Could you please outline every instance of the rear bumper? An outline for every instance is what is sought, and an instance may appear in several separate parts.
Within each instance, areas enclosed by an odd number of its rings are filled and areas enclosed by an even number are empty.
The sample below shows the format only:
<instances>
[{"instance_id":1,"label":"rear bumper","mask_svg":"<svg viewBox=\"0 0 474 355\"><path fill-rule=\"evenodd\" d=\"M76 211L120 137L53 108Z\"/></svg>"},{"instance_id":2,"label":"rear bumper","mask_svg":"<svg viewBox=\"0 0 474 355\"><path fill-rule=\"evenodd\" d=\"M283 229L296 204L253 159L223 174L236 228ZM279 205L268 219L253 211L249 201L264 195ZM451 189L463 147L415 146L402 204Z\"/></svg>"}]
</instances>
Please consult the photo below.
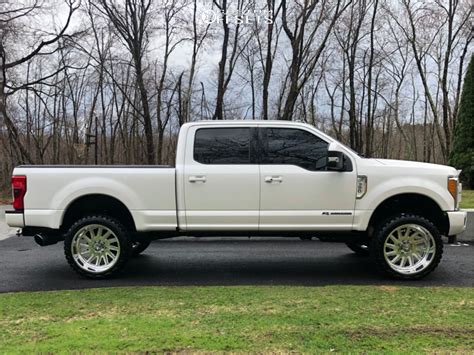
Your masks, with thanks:
<instances>
[{"instance_id":1,"label":"rear bumper","mask_svg":"<svg viewBox=\"0 0 474 355\"><path fill-rule=\"evenodd\" d=\"M446 212L449 222L449 230L448 235L451 236L457 235L465 231L466 227L467 219L467 212L465 211L448 211L450 212Z\"/></svg>"},{"instance_id":2,"label":"rear bumper","mask_svg":"<svg viewBox=\"0 0 474 355\"><path fill-rule=\"evenodd\" d=\"M7 225L11 227L23 228L24 226L24 215L23 211L5 211L5 216Z\"/></svg>"}]
</instances>

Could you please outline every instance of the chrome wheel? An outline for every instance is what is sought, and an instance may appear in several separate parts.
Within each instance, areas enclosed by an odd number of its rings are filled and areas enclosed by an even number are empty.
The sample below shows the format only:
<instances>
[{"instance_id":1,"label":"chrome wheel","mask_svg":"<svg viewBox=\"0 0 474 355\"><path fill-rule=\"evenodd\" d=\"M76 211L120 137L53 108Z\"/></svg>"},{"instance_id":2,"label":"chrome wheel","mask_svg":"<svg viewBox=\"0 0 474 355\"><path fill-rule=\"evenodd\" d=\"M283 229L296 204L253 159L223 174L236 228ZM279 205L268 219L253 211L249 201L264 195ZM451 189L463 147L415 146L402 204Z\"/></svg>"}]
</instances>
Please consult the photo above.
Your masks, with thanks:
<instances>
[{"instance_id":1,"label":"chrome wheel","mask_svg":"<svg viewBox=\"0 0 474 355\"><path fill-rule=\"evenodd\" d=\"M102 273L112 268L117 262L120 256L121 248L119 239L111 229L103 225L97 224L90 224L79 229L75 234L72 240L71 247L72 256L77 265L83 270L94 273Z\"/></svg>"},{"instance_id":2,"label":"chrome wheel","mask_svg":"<svg viewBox=\"0 0 474 355\"><path fill-rule=\"evenodd\" d=\"M397 272L405 275L417 273L427 268L433 262L436 252L436 246L434 237L427 229L420 225L416 224L404 224L396 228L389 234L384 243L383 250L384 257L388 265Z\"/></svg>"}]
</instances>

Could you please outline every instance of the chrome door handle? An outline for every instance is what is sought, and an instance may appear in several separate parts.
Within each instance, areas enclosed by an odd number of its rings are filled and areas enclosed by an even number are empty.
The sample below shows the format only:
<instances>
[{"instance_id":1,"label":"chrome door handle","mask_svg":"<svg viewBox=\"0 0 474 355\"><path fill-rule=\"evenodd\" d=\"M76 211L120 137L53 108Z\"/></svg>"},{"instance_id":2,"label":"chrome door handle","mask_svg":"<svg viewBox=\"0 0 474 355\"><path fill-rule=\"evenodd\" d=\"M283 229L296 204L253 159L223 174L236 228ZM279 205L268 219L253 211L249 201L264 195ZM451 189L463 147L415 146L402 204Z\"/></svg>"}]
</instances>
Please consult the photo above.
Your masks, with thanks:
<instances>
[{"instance_id":1,"label":"chrome door handle","mask_svg":"<svg viewBox=\"0 0 474 355\"><path fill-rule=\"evenodd\" d=\"M266 184L267 183L271 183L276 182L281 183L283 180L281 176L269 176L265 177L265 179Z\"/></svg>"},{"instance_id":2,"label":"chrome door handle","mask_svg":"<svg viewBox=\"0 0 474 355\"><path fill-rule=\"evenodd\" d=\"M206 178L205 176L190 176L189 178L189 182L191 183L200 182L205 183L207 179Z\"/></svg>"}]
</instances>

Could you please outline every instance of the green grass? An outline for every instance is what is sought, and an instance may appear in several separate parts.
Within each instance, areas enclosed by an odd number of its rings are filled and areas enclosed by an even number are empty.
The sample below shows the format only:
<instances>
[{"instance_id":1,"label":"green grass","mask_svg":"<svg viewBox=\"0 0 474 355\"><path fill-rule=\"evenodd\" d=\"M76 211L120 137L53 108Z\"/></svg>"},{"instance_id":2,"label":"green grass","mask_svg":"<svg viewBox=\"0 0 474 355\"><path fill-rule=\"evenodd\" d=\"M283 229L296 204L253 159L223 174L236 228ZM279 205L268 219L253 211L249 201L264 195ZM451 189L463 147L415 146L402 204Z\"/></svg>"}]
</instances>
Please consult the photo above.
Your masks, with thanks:
<instances>
[{"instance_id":1,"label":"green grass","mask_svg":"<svg viewBox=\"0 0 474 355\"><path fill-rule=\"evenodd\" d=\"M474 288L447 288L373 286L286 287L150 287L94 289L86 290L0 294L0 348L2 353L59 352L97 352L174 351L299 352L421 352L473 351L474 345Z\"/></svg>"},{"instance_id":2,"label":"green grass","mask_svg":"<svg viewBox=\"0 0 474 355\"><path fill-rule=\"evenodd\" d=\"M460 206L460 208L474 208L474 190L463 190L462 192L462 196Z\"/></svg>"}]
</instances>

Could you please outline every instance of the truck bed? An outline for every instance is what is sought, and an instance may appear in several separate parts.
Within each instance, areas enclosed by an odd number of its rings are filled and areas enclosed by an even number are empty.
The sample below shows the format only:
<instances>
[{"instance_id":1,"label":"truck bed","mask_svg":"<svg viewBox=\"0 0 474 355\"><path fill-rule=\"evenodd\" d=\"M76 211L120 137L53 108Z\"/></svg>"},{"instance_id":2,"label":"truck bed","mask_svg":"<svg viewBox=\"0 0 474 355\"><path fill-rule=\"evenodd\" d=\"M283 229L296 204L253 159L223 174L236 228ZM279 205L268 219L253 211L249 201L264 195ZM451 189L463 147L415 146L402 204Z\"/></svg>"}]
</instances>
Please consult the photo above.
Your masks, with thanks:
<instances>
[{"instance_id":1,"label":"truck bed","mask_svg":"<svg viewBox=\"0 0 474 355\"><path fill-rule=\"evenodd\" d=\"M65 209L78 198L96 194L105 195L115 198L125 205L130 211L138 231L159 230L173 230L177 228L176 209L175 169L169 166L107 165L103 166L59 165L50 166L44 165L22 166L15 168L14 175L25 175L27 179L27 190L24 201L25 205L24 220L24 225L51 228L60 228Z\"/></svg>"}]
</instances>

